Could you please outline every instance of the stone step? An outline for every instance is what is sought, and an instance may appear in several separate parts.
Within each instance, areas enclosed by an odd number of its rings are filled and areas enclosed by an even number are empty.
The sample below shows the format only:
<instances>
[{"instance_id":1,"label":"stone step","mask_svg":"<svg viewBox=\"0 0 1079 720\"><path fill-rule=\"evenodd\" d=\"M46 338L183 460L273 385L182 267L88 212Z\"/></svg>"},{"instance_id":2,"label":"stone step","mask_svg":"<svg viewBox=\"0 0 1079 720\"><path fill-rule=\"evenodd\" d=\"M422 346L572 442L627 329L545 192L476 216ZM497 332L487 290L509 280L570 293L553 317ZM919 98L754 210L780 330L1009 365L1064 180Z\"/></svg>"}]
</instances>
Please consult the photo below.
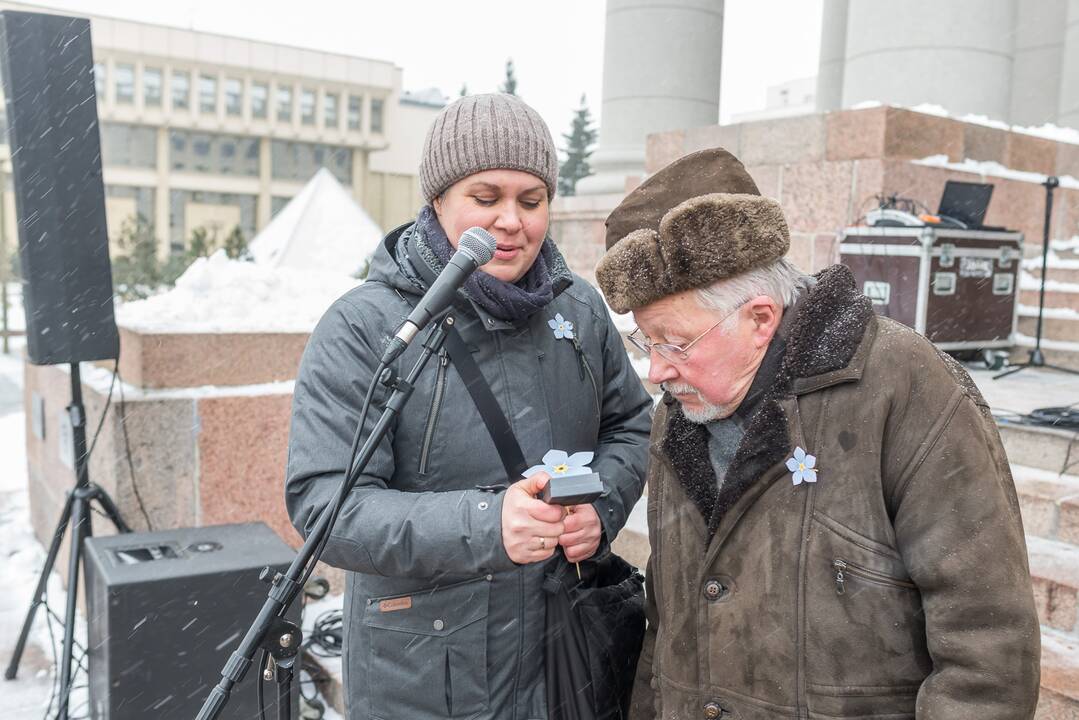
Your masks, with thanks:
<instances>
[{"instance_id":1,"label":"stone step","mask_svg":"<svg viewBox=\"0 0 1079 720\"><path fill-rule=\"evenodd\" d=\"M1079 475L1061 475L1056 472L1013 464L1011 468L1015 485L1021 508L1025 532L1029 535L1079 545Z\"/></svg>"},{"instance_id":2,"label":"stone step","mask_svg":"<svg viewBox=\"0 0 1079 720\"><path fill-rule=\"evenodd\" d=\"M1037 610L1042 624L1073 636L1077 629L1077 611L1079 604L1079 546L1027 535L1027 542L1031 576Z\"/></svg>"},{"instance_id":3,"label":"stone step","mask_svg":"<svg viewBox=\"0 0 1079 720\"><path fill-rule=\"evenodd\" d=\"M1079 720L1079 640L1049 628L1042 628L1041 689L1035 720Z\"/></svg>"},{"instance_id":4,"label":"stone step","mask_svg":"<svg viewBox=\"0 0 1079 720\"><path fill-rule=\"evenodd\" d=\"M1070 283L1062 288L1048 283L1045 294L1045 307L1050 308L1065 308L1079 311L1079 292L1070 288ZM1023 287L1019 293L1019 304L1036 308L1039 305L1040 289Z\"/></svg>"},{"instance_id":5,"label":"stone step","mask_svg":"<svg viewBox=\"0 0 1079 720\"><path fill-rule=\"evenodd\" d=\"M1043 427L1036 427L998 421L998 426L1009 461L1013 464L1059 473L1064 472L1079 472L1079 434L1069 431Z\"/></svg>"},{"instance_id":6,"label":"stone step","mask_svg":"<svg viewBox=\"0 0 1079 720\"><path fill-rule=\"evenodd\" d=\"M1042 341L1042 348L1043 360L1046 364L1060 367L1070 370L1079 370L1079 343L1058 340L1045 336ZM1028 362L1030 355L1030 350L1036 345L1033 337L1020 333L1016 339L1016 345L1009 350L1009 362L1013 364Z\"/></svg>"},{"instance_id":7,"label":"stone step","mask_svg":"<svg viewBox=\"0 0 1079 720\"><path fill-rule=\"evenodd\" d=\"M1060 312L1059 309L1049 309L1049 314L1043 318L1043 337L1056 341L1079 343L1079 313L1074 317L1053 317L1053 310ZM1018 319L1017 329L1020 334L1035 338L1037 330L1037 311L1036 306L1030 315L1025 314L1025 305Z\"/></svg>"}]
</instances>

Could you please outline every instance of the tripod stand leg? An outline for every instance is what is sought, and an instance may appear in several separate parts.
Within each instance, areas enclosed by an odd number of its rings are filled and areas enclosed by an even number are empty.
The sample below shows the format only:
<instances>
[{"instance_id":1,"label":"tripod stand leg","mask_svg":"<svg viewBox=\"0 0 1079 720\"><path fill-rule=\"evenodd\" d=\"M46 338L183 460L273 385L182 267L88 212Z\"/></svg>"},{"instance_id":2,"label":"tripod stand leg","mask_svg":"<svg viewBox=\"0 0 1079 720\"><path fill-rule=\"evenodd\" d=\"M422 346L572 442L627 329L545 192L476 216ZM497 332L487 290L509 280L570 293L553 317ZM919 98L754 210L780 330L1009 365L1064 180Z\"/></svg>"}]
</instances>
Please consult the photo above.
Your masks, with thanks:
<instances>
[{"instance_id":1,"label":"tripod stand leg","mask_svg":"<svg viewBox=\"0 0 1079 720\"><path fill-rule=\"evenodd\" d=\"M92 492L92 499L96 499L100 504L104 512L115 526L120 533L130 533L131 529L123 520L117 507L109 495L99 486L91 484Z\"/></svg>"},{"instance_id":2,"label":"tripod stand leg","mask_svg":"<svg viewBox=\"0 0 1079 720\"><path fill-rule=\"evenodd\" d=\"M15 679L24 649L38 608L44 601L48 578L51 573L70 519L73 500L74 491L69 491L67 496L61 516L53 535L49 550L34 593L32 603L25 619L13 654L5 673L5 679L10 680Z\"/></svg>"},{"instance_id":3,"label":"tripod stand leg","mask_svg":"<svg viewBox=\"0 0 1079 720\"><path fill-rule=\"evenodd\" d=\"M78 488L73 492L71 547L69 559L68 583L62 658L60 676L60 688L58 720L68 720L70 694L72 685L72 671L73 649L78 590L78 581L83 541L90 532L91 516L87 497L92 491L88 489Z\"/></svg>"}]
</instances>

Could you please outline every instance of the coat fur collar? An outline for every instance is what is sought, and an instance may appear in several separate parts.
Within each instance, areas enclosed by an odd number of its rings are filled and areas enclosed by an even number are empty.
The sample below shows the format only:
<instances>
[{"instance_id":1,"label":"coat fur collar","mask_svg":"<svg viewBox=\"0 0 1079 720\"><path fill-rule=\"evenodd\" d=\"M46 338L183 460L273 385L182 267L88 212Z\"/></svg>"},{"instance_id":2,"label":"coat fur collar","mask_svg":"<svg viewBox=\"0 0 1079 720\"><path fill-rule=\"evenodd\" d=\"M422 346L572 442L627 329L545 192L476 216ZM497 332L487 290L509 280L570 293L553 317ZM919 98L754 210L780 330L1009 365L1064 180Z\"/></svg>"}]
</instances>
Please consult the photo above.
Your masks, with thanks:
<instances>
[{"instance_id":1,"label":"coat fur collar","mask_svg":"<svg viewBox=\"0 0 1079 720\"><path fill-rule=\"evenodd\" d=\"M663 399L669 406L666 431L662 446L681 484L708 523L709 535L714 534L723 516L753 483L771 467L788 456L793 449L788 434L788 419L779 400L796 395L796 387L805 385L804 381L845 369L851 364L874 315L871 303L858 289L851 271L843 265L834 265L817 275L818 281L800 305L789 334L786 352L773 385L748 423L744 437L729 468L722 490L718 489L708 450L708 432L705 426L688 421L677 402L667 394Z\"/></svg>"}]
</instances>

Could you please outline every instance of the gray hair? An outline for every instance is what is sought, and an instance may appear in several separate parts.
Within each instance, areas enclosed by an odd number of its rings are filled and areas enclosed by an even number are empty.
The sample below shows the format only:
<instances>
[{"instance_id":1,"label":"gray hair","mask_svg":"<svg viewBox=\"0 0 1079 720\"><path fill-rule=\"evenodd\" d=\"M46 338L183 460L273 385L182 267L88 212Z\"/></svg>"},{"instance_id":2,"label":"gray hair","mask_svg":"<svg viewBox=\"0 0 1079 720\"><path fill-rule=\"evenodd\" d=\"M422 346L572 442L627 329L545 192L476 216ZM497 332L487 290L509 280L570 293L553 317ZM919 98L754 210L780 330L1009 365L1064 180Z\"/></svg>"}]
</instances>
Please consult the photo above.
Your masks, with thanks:
<instances>
[{"instance_id":1,"label":"gray hair","mask_svg":"<svg viewBox=\"0 0 1079 720\"><path fill-rule=\"evenodd\" d=\"M802 291L806 289L806 274L786 259L781 258L766 265L716 282L708 286L699 288L696 292L698 302L702 307L725 313L729 313L752 298L762 295L770 297L783 308L793 305ZM725 325L724 331L728 330L730 325Z\"/></svg>"}]
</instances>

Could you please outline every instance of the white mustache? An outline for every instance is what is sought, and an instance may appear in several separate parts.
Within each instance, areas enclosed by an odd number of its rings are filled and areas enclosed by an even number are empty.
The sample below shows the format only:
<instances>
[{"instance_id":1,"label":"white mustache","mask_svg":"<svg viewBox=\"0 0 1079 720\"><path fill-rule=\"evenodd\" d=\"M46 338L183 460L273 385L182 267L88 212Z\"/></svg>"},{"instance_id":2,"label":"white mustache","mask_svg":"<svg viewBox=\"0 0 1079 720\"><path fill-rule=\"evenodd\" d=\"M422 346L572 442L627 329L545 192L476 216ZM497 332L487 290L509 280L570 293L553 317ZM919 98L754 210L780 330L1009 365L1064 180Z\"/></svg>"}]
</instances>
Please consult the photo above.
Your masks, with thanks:
<instances>
[{"instance_id":1,"label":"white mustache","mask_svg":"<svg viewBox=\"0 0 1079 720\"><path fill-rule=\"evenodd\" d=\"M692 394L703 400L700 391L691 385L680 383L664 383L660 386L665 391L675 395L688 395Z\"/></svg>"}]
</instances>

